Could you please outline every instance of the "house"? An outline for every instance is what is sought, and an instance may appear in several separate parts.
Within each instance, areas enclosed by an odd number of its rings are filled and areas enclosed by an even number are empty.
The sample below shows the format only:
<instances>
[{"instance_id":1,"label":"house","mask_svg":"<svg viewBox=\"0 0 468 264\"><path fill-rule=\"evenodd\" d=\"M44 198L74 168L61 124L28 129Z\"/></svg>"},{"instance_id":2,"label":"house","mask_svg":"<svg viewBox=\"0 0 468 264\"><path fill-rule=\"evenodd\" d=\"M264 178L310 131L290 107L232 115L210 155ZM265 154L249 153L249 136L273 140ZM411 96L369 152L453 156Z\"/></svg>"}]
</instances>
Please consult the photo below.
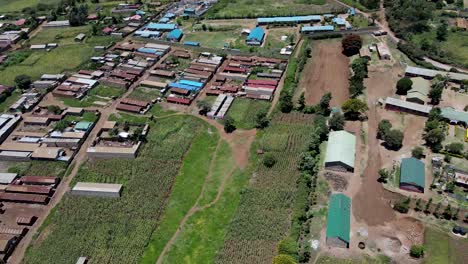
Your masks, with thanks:
<instances>
[{"instance_id":1,"label":"house","mask_svg":"<svg viewBox=\"0 0 468 264\"><path fill-rule=\"evenodd\" d=\"M43 27L66 27L70 26L69 20L63 20L61 21L51 21L44 24Z\"/></svg>"},{"instance_id":2,"label":"house","mask_svg":"<svg viewBox=\"0 0 468 264\"><path fill-rule=\"evenodd\" d=\"M258 46L262 45L265 36L265 32L264 29L260 27L257 27L253 29L247 37L246 40L247 45L254 45Z\"/></svg>"},{"instance_id":3,"label":"house","mask_svg":"<svg viewBox=\"0 0 468 264\"><path fill-rule=\"evenodd\" d=\"M396 111L400 112L404 112L416 115L424 116L428 116L428 115L432 108L431 106L423 105L420 104L402 100L390 97L387 97L385 101L385 108L388 110Z\"/></svg>"},{"instance_id":4,"label":"house","mask_svg":"<svg viewBox=\"0 0 468 264\"><path fill-rule=\"evenodd\" d=\"M406 101L407 101L424 105L427 101L428 99L428 95L431 85L430 81L427 80L421 77L415 77L410 79L413 81L412 88L407 92Z\"/></svg>"},{"instance_id":5,"label":"house","mask_svg":"<svg viewBox=\"0 0 468 264\"><path fill-rule=\"evenodd\" d=\"M465 31L468 29L468 20L465 18L457 18L456 21L456 27Z\"/></svg>"},{"instance_id":6,"label":"house","mask_svg":"<svg viewBox=\"0 0 468 264\"><path fill-rule=\"evenodd\" d=\"M77 35L74 39L76 42L80 42L84 40L86 36L84 33L81 33Z\"/></svg>"},{"instance_id":7,"label":"house","mask_svg":"<svg viewBox=\"0 0 468 264\"><path fill-rule=\"evenodd\" d=\"M409 191L424 193L425 185L425 167L424 163L420 160L413 157L409 158L403 158L401 162L400 175L400 185L399 183L400 188Z\"/></svg>"},{"instance_id":8,"label":"house","mask_svg":"<svg viewBox=\"0 0 468 264\"><path fill-rule=\"evenodd\" d=\"M32 159L45 160L55 160L59 158L64 152L65 151L61 148L57 147L38 147L32 152L31 157Z\"/></svg>"},{"instance_id":9,"label":"house","mask_svg":"<svg viewBox=\"0 0 468 264\"><path fill-rule=\"evenodd\" d=\"M441 115L444 119L448 120L451 124L455 124L462 125L466 127L468 126L468 112L455 110L454 108L450 107L443 107L445 108L441 108Z\"/></svg>"},{"instance_id":10,"label":"house","mask_svg":"<svg viewBox=\"0 0 468 264\"><path fill-rule=\"evenodd\" d=\"M351 204L351 199L347 196L341 193L331 194L329 205L327 218L326 241L326 245L334 247L349 248L350 238L350 226Z\"/></svg>"},{"instance_id":11,"label":"house","mask_svg":"<svg viewBox=\"0 0 468 264\"><path fill-rule=\"evenodd\" d=\"M121 184L98 183L84 182L79 182L72 188L71 193L72 195L91 196L100 197L104 197L117 198L121 196L122 186Z\"/></svg>"},{"instance_id":12,"label":"house","mask_svg":"<svg viewBox=\"0 0 468 264\"><path fill-rule=\"evenodd\" d=\"M468 74L462 73L448 72L444 71L434 70L416 67L411 66L407 66L405 70L405 75L407 76L414 77L418 77L418 76L422 77L426 79L432 79L438 75L445 76L447 76L449 79L451 81L460 83L464 81L468 81Z\"/></svg>"},{"instance_id":13,"label":"house","mask_svg":"<svg viewBox=\"0 0 468 264\"><path fill-rule=\"evenodd\" d=\"M455 171L454 181L456 185L466 188L468 188L468 174L467 172Z\"/></svg>"},{"instance_id":14,"label":"house","mask_svg":"<svg viewBox=\"0 0 468 264\"><path fill-rule=\"evenodd\" d=\"M323 26L303 26L301 29L301 33L305 34L309 34L319 32L329 32L334 31L334 26L332 25L325 25Z\"/></svg>"},{"instance_id":15,"label":"house","mask_svg":"<svg viewBox=\"0 0 468 264\"><path fill-rule=\"evenodd\" d=\"M391 54L389 49L387 45L381 42L380 42L376 44L376 48L380 59L383 60L390 60L391 58Z\"/></svg>"},{"instance_id":16,"label":"house","mask_svg":"<svg viewBox=\"0 0 468 264\"><path fill-rule=\"evenodd\" d=\"M94 123L85 121L81 121L79 122L75 125L74 130L82 131L86 132L94 125L92 124Z\"/></svg>"},{"instance_id":17,"label":"house","mask_svg":"<svg viewBox=\"0 0 468 264\"><path fill-rule=\"evenodd\" d=\"M0 173L0 184L5 185L11 184L17 177L19 175L16 173Z\"/></svg>"},{"instance_id":18,"label":"house","mask_svg":"<svg viewBox=\"0 0 468 264\"><path fill-rule=\"evenodd\" d=\"M151 22L152 23L148 23L144 28L144 30L155 31L171 31L175 29L176 29L176 25L174 24L159 23L155 23Z\"/></svg>"},{"instance_id":19,"label":"house","mask_svg":"<svg viewBox=\"0 0 468 264\"><path fill-rule=\"evenodd\" d=\"M334 131L329 133L329 138L327 146L325 161L325 168L330 170L354 172L355 161L356 145L356 136L346 131L342 130L343 131Z\"/></svg>"},{"instance_id":20,"label":"house","mask_svg":"<svg viewBox=\"0 0 468 264\"><path fill-rule=\"evenodd\" d=\"M22 18L23 19L18 19L20 20L15 21L15 25L20 27L25 25L26 21L26 19Z\"/></svg>"},{"instance_id":21,"label":"house","mask_svg":"<svg viewBox=\"0 0 468 264\"><path fill-rule=\"evenodd\" d=\"M173 30L167 34L166 39L169 41L175 42L179 42L183 35L183 34L182 30L178 29L175 29Z\"/></svg>"}]
</instances>

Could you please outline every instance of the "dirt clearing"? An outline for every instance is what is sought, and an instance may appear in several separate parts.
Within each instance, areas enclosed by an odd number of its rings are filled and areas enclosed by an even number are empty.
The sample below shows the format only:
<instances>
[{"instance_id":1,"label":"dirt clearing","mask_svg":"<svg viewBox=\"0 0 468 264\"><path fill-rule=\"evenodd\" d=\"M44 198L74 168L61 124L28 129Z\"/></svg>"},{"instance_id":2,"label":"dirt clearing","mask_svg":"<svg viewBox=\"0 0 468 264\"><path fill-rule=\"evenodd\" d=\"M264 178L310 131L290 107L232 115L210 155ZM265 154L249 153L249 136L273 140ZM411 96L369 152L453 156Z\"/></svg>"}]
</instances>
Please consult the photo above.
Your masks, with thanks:
<instances>
[{"instance_id":1,"label":"dirt clearing","mask_svg":"<svg viewBox=\"0 0 468 264\"><path fill-rule=\"evenodd\" d=\"M340 106L349 96L348 86L349 70L349 58L341 53L342 50L340 41L336 40L326 40L322 41L312 41L312 57L305 66L302 73L302 77L299 83L299 88L305 92L306 104L310 105L319 103L320 99L325 93L330 92L332 93L332 97L331 106Z\"/></svg>"}]
</instances>

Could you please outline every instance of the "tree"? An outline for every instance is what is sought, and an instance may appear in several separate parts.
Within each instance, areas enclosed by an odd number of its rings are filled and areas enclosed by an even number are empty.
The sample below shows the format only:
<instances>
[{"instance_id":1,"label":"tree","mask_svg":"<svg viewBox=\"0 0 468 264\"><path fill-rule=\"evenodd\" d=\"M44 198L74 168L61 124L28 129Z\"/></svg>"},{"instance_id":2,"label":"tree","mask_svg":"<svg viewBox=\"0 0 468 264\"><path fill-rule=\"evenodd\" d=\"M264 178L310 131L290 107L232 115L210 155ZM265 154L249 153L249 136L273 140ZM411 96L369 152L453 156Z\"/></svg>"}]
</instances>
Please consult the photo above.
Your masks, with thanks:
<instances>
[{"instance_id":1,"label":"tree","mask_svg":"<svg viewBox=\"0 0 468 264\"><path fill-rule=\"evenodd\" d=\"M384 140L386 134L391 130L392 126L392 125L389 120L385 119L384 119L380 121L378 125L377 136L378 139L380 139Z\"/></svg>"},{"instance_id":2,"label":"tree","mask_svg":"<svg viewBox=\"0 0 468 264\"><path fill-rule=\"evenodd\" d=\"M429 199L425 207L424 212L427 214L431 213L430 212L430 207L432 202L432 198L429 198Z\"/></svg>"},{"instance_id":3,"label":"tree","mask_svg":"<svg viewBox=\"0 0 468 264\"><path fill-rule=\"evenodd\" d=\"M437 218L439 218L439 212L441 205L440 201L436 206L433 212L433 215Z\"/></svg>"},{"instance_id":4,"label":"tree","mask_svg":"<svg viewBox=\"0 0 468 264\"><path fill-rule=\"evenodd\" d=\"M257 113L255 119L255 127L258 128L262 129L267 127L269 125L270 121L270 120L267 115L267 111L263 110Z\"/></svg>"},{"instance_id":5,"label":"tree","mask_svg":"<svg viewBox=\"0 0 468 264\"><path fill-rule=\"evenodd\" d=\"M444 22L439 25L436 30L436 36L437 40L441 41L445 41L447 39L448 31L448 27L446 23Z\"/></svg>"},{"instance_id":6,"label":"tree","mask_svg":"<svg viewBox=\"0 0 468 264\"><path fill-rule=\"evenodd\" d=\"M31 79L31 77L27 75L17 75L14 80L15 84L18 89L23 89L21 90L27 89L29 88L32 82Z\"/></svg>"},{"instance_id":7,"label":"tree","mask_svg":"<svg viewBox=\"0 0 468 264\"><path fill-rule=\"evenodd\" d=\"M443 217L447 220L450 220L452 217L452 213L450 204L448 204L443 213Z\"/></svg>"},{"instance_id":8,"label":"tree","mask_svg":"<svg viewBox=\"0 0 468 264\"><path fill-rule=\"evenodd\" d=\"M446 151L450 153L461 155L464 149L464 147L463 143L455 142L454 142L445 146Z\"/></svg>"},{"instance_id":9,"label":"tree","mask_svg":"<svg viewBox=\"0 0 468 264\"><path fill-rule=\"evenodd\" d=\"M55 124L54 129L55 130L62 132L70 125L70 122L65 120L61 120L59 121Z\"/></svg>"},{"instance_id":10,"label":"tree","mask_svg":"<svg viewBox=\"0 0 468 264\"><path fill-rule=\"evenodd\" d=\"M297 263L294 259L294 258L288 255L282 254L275 256L273 260L273 264L297 264Z\"/></svg>"},{"instance_id":11,"label":"tree","mask_svg":"<svg viewBox=\"0 0 468 264\"><path fill-rule=\"evenodd\" d=\"M224 119L224 131L227 133L232 133L235 129L236 131L236 127L234 123L234 119L232 117L228 116L227 115Z\"/></svg>"},{"instance_id":12,"label":"tree","mask_svg":"<svg viewBox=\"0 0 468 264\"><path fill-rule=\"evenodd\" d=\"M266 153L263 159L263 163L265 167L269 168L273 167L276 163L276 159L271 153L267 153L267 155Z\"/></svg>"},{"instance_id":13,"label":"tree","mask_svg":"<svg viewBox=\"0 0 468 264\"><path fill-rule=\"evenodd\" d=\"M439 82L432 85L429 91L428 96L431 100L431 104L435 105L439 104L442 97L444 86L443 84Z\"/></svg>"},{"instance_id":14,"label":"tree","mask_svg":"<svg viewBox=\"0 0 468 264\"><path fill-rule=\"evenodd\" d=\"M279 105L281 112L286 113L287 113L291 112L294 106L292 100L292 96L290 93L286 93L281 96L280 95Z\"/></svg>"},{"instance_id":15,"label":"tree","mask_svg":"<svg viewBox=\"0 0 468 264\"><path fill-rule=\"evenodd\" d=\"M408 91L412 88L413 83L411 79L407 77L403 77L398 81L396 86L397 90L397 92L396 93L400 95L406 95Z\"/></svg>"},{"instance_id":16,"label":"tree","mask_svg":"<svg viewBox=\"0 0 468 264\"><path fill-rule=\"evenodd\" d=\"M375 25L375 20L379 19L379 17L378 13L374 12L375 13L372 13L370 17L372 21L372 25Z\"/></svg>"},{"instance_id":17,"label":"tree","mask_svg":"<svg viewBox=\"0 0 468 264\"><path fill-rule=\"evenodd\" d=\"M355 120L359 118L361 114L368 110L368 107L366 103L358 99L352 98L345 101L342 106L342 109L344 113L345 117Z\"/></svg>"},{"instance_id":18,"label":"tree","mask_svg":"<svg viewBox=\"0 0 468 264\"><path fill-rule=\"evenodd\" d=\"M400 200L395 203L393 208L397 211L404 214L408 213L409 209L410 198L401 198Z\"/></svg>"},{"instance_id":19,"label":"tree","mask_svg":"<svg viewBox=\"0 0 468 264\"><path fill-rule=\"evenodd\" d=\"M445 191L451 193L453 193L455 189L455 183L451 181L447 183L445 187Z\"/></svg>"},{"instance_id":20,"label":"tree","mask_svg":"<svg viewBox=\"0 0 468 264\"><path fill-rule=\"evenodd\" d=\"M59 106L55 105L49 105L48 107L47 105L47 110L52 113L55 114L60 114L61 112L61 108Z\"/></svg>"},{"instance_id":21,"label":"tree","mask_svg":"<svg viewBox=\"0 0 468 264\"><path fill-rule=\"evenodd\" d=\"M381 169L380 169L378 173L379 173L379 176L378 181L381 182L386 183L390 174L389 171L383 168Z\"/></svg>"},{"instance_id":22,"label":"tree","mask_svg":"<svg viewBox=\"0 0 468 264\"><path fill-rule=\"evenodd\" d=\"M300 96L298 100L298 110L301 111L305 108L305 94L303 91L300 95Z\"/></svg>"},{"instance_id":23,"label":"tree","mask_svg":"<svg viewBox=\"0 0 468 264\"><path fill-rule=\"evenodd\" d=\"M297 256L297 244L293 239L288 236L279 242L277 249L278 250L278 254L283 254L291 256Z\"/></svg>"},{"instance_id":24,"label":"tree","mask_svg":"<svg viewBox=\"0 0 468 264\"><path fill-rule=\"evenodd\" d=\"M327 116L329 113L330 112L329 105L332 98L332 94L329 92L322 96L319 104L321 112L322 115Z\"/></svg>"},{"instance_id":25,"label":"tree","mask_svg":"<svg viewBox=\"0 0 468 264\"><path fill-rule=\"evenodd\" d=\"M333 113L329 120L329 125L330 129L335 130L333 131L343 130L343 129L345 125L345 119L343 115L339 112L334 112L336 113Z\"/></svg>"},{"instance_id":26,"label":"tree","mask_svg":"<svg viewBox=\"0 0 468 264\"><path fill-rule=\"evenodd\" d=\"M391 130L384 136L385 144L389 149L396 150L401 149L404 136L405 135L401 131L394 129Z\"/></svg>"},{"instance_id":27,"label":"tree","mask_svg":"<svg viewBox=\"0 0 468 264\"><path fill-rule=\"evenodd\" d=\"M210 103L208 101L204 100L201 100L197 102L197 106L199 109L199 114L201 115L205 115L210 111L211 107Z\"/></svg>"},{"instance_id":28,"label":"tree","mask_svg":"<svg viewBox=\"0 0 468 264\"><path fill-rule=\"evenodd\" d=\"M445 138L445 134L441 128L437 128L431 130L422 136L425 141L427 146L431 148L434 152L438 152L440 151L442 147L441 143L443 142Z\"/></svg>"},{"instance_id":29,"label":"tree","mask_svg":"<svg viewBox=\"0 0 468 264\"><path fill-rule=\"evenodd\" d=\"M418 211L422 211L422 201L420 197L416 202L416 203L414 210L420 212Z\"/></svg>"},{"instance_id":30,"label":"tree","mask_svg":"<svg viewBox=\"0 0 468 264\"><path fill-rule=\"evenodd\" d=\"M86 5L81 5L78 7L75 6L71 8L68 15L70 26L79 26L84 25L86 21L86 17L88 16L88 12L87 7Z\"/></svg>"},{"instance_id":31,"label":"tree","mask_svg":"<svg viewBox=\"0 0 468 264\"><path fill-rule=\"evenodd\" d=\"M423 245L412 245L410 251L410 256L416 258L420 258L424 256L424 250L425 250Z\"/></svg>"},{"instance_id":32,"label":"tree","mask_svg":"<svg viewBox=\"0 0 468 264\"><path fill-rule=\"evenodd\" d=\"M360 48L361 50L362 44L362 40L360 36L359 35L351 34L343 38L342 43L343 53L348 56L351 56L359 53Z\"/></svg>"},{"instance_id":33,"label":"tree","mask_svg":"<svg viewBox=\"0 0 468 264\"><path fill-rule=\"evenodd\" d=\"M419 159L420 159L424 156L424 152L422 147L416 146L418 147L413 148L412 151L412 157Z\"/></svg>"}]
</instances>

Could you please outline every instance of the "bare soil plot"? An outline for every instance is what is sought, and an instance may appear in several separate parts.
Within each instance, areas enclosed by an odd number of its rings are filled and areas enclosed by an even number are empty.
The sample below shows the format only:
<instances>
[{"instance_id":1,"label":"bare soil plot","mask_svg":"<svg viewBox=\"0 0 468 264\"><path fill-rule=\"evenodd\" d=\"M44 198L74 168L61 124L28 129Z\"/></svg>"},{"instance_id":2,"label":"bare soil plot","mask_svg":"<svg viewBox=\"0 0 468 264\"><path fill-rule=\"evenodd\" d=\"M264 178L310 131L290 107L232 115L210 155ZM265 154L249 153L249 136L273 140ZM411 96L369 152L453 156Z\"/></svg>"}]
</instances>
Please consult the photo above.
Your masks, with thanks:
<instances>
[{"instance_id":1,"label":"bare soil plot","mask_svg":"<svg viewBox=\"0 0 468 264\"><path fill-rule=\"evenodd\" d=\"M299 88L305 91L306 103L309 105L319 103L320 99L325 93L330 92L332 93L332 97L331 106L337 106L342 104L349 96L348 86L349 68L349 58L341 53L341 43L337 40L315 41L312 50L312 57L306 65L302 73L302 77L299 83Z\"/></svg>"}]
</instances>

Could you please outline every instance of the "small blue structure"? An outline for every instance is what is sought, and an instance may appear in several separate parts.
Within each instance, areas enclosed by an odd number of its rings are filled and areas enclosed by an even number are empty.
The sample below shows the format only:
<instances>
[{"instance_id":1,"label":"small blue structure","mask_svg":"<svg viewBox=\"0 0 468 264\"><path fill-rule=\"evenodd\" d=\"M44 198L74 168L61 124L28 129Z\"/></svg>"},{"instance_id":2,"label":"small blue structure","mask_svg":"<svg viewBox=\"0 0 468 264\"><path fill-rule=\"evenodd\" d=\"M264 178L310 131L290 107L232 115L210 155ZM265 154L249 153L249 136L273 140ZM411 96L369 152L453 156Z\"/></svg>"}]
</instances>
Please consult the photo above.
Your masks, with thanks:
<instances>
[{"instance_id":1,"label":"small blue structure","mask_svg":"<svg viewBox=\"0 0 468 264\"><path fill-rule=\"evenodd\" d=\"M305 26L301 28L301 33L306 33L323 32L334 31L334 26L332 25L326 25L324 26Z\"/></svg>"},{"instance_id":2,"label":"small blue structure","mask_svg":"<svg viewBox=\"0 0 468 264\"><path fill-rule=\"evenodd\" d=\"M247 37L246 42L249 45L256 45L258 46L262 44L265 34L264 29L260 27L257 27L253 29Z\"/></svg>"},{"instance_id":3,"label":"small blue structure","mask_svg":"<svg viewBox=\"0 0 468 264\"><path fill-rule=\"evenodd\" d=\"M137 31L133 34L136 36L139 36L145 38L155 37L159 37L161 34L161 32L159 31L154 31L144 30L140 30L142 31Z\"/></svg>"},{"instance_id":4,"label":"small blue structure","mask_svg":"<svg viewBox=\"0 0 468 264\"><path fill-rule=\"evenodd\" d=\"M148 23L145 27L146 30L159 31L171 31L175 29L176 29L176 25L174 24L155 23Z\"/></svg>"},{"instance_id":5,"label":"small blue structure","mask_svg":"<svg viewBox=\"0 0 468 264\"><path fill-rule=\"evenodd\" d=\"M153 54L157 54L158 50L155 49L142 47L143 48L138 48L137 51L143 53Z\"/></svg>"},{"instance_id":6,"label":"small blue structure","mask_svg":"<svg viewBox=\"0 0 468 264\"><path fill-rule=\"evenodd\" d=\"M294 24L303 23L316 22L320 22L322 18L320 15L310 15L308 16L302 16L282 17L267 17L259 18L258 17L257 22L259 25L264 24L279 24L277 23L286 24Z\"/></svg>"},{"instance_id":7,"label":"small blue structure","mask_svg":"<svg viewBox=\"0 0 468 264\"><path fill-rule=\"evenodd\" d=\"M349 8L347 12L349 15L354 16L356 13L355 8Z\"/></svg>"},{"instance_id":8,"label":"small blue structure","mask_svg":"<svg viewBox=\"0 0 468 264\"><path fill-rule=\"evenodd\" d=\"M201 88L189 85L187 85L179 83L176 83L172 82L174 83L170 83L169 82L168 87L173 88L178 88L191 91L199 91Z\"/></svg>"},{"instance_id":9,"label":"small blue structure","mask_svg":"<svg viewBox=\"0 0 468 264\"><path fill-rule=\"evenodd\" d=\"M184 9L184 14L190 15L194 15L195 13L195 9L193 8L188 8Z\"/></svg>"},{"instance_id":10,"label":"small blue structure","mask_svg":"<svg viewBox=\"0 0 468 264\"><path fill-rule=\"evenodd\" d=\"M189 46L200 46L200 43L199 42L187 41L183 43L184 45Z\"/></svg>"},{"instance_id":11,"label":"small blue structure","mask_svg":"<svg viewBox=\"0 0 468 264\"><path fill-rule=\"evenodd\" d=\"M169 18L165 17L162 18L157 22L162 23L167 23L171 20Z\"/></svg>"},{"instance_id":12,"label":"small blue structure","mask_svg":"<svg viewBox=\"0 0 468 264\"><path fill-rule=\"evenodd\" d=\"M167 13L163 16L166 18L172 19L175 18L175 14L173 13Z\"/></svg>"},{"instance_id":13,"label":"small blue structure","mask_svg":"<svg viewBox=\"0 0 468 264\"><path fill-rule=\"evenodd\" d=\"M146 14L146 12L141 10L137 10L135 13L138 15L142 16Z\"/></svg>"},{"instance_id":14,"label":"small blue structure","mask_svg":"<svg viewBox=\"0 0 468 264\"><path fill-rule=\"evenodd\" d=\"M175 29L171 31L166 37L167 40L177 42L182 38L183 34L182 30L178 29Z\"/></svg>"},{"instance_id":15,"label":"small blue structure","mask_svg":"<svg viewBox=\"0 0 468 264\"><path fill-rule=\"evenodd\" d=\"M200 88L201 88L205 85L203 83L194 81L186 80L183 79L179 81L180 84L192 86Z\"/></svg>"},{"instance_id":16,"label":"small blue structure","mask_svg":"<svg viewBox=\"0 0 468 264\"><path fill-rule=\"evenodd\" d=\"M341 17L336 17L332 19L332 22L341 27L342 26L346 26L346 20Z\"/></svg>"}]
</instances>

